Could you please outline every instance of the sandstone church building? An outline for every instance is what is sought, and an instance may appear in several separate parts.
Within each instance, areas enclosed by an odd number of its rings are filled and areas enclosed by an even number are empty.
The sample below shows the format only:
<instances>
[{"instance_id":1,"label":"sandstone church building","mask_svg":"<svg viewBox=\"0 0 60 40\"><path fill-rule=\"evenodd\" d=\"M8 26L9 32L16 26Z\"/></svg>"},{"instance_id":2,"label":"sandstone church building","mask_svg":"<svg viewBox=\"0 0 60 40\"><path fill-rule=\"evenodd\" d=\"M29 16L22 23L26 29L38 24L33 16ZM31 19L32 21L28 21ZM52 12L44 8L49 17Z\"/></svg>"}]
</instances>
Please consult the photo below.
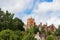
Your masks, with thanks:
<instances>
[{"instance_id":1,"label":"sandstone church building","mask_svg":"<svg viewBox=\"0 0 60 40\"><path fill-rule=\"evenodd\" d=\"M48 26L47 27L47 23L42 25L42 21L39 25L36 25L39 27L39 31L44 25L45 27L45 28L46 33L49 29L50 30L54 32L56 31L56 27L52 24ZM24 25L25 30L29 29L31 27L35 27L33 26L37 24L35 24L35 19L33 19L32 17L27 19L27 23L28 24Z\"/></svg>"}]
</instances>

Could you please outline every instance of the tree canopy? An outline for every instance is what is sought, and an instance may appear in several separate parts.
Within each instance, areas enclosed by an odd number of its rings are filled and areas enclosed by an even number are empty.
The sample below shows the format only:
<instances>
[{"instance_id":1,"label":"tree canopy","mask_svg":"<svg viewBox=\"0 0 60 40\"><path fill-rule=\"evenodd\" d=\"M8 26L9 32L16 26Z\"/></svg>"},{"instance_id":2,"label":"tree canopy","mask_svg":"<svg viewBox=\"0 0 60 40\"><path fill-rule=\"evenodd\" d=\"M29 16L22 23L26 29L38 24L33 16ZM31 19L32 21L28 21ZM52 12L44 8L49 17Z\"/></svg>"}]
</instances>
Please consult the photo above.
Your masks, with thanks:
<instances>
[{"instance_id":1,"label":"tree canopy","mask_svg":"<svg viewBox=\"0 0 60 40\"><path fill-rule=\"evenodd\" d=\"M0 9L0 31L5 29L18 30L22 30L20 31L24 30L23 26L24 24L22 20L16 17L14 19L14 14L7 11L5 12Z\"/></svg>"}]
</instances>

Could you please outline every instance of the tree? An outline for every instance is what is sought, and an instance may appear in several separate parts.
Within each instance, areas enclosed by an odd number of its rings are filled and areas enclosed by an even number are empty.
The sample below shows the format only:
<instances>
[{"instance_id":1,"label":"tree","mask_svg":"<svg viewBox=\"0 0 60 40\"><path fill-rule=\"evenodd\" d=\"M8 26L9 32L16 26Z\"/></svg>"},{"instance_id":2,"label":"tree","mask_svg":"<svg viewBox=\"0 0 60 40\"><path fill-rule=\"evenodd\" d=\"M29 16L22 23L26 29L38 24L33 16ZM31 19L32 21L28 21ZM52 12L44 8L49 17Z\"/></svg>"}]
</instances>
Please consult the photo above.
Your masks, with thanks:
<instances>
[{"instance_id":1,"label":"tree","mask_svg":"<svg viewBox=\"0 0 60 40\"><path fill-rule=\"evenodd\" d=\"M48 36L47 36L46 40L56 40L56 36L50 35Z\"/></svg>"},{"instance_id":2,"label":"tree","mask_svg":"<svg viewBox=\"0 0 60 40\"><path fill-rule=\"evenodd\" d=\"M24 31L23 24L24 26L24 24L21 19L17 18L14 18L13 21L12 25L14 29L12 30L19 30Z\"/></svg>"},{"instance_id":3,"label":"tree","mask_svg":"<svg viewBox=\"0 0 60 40\"><path fill-rule=\"evenodd\" d=\"M9 30L2 30L0 33L0 40L17 40L18 39L18 35L16 35L13 31L8 29Z\"/></svg>"},{"instance_id":4,"label":"tree","mask_svg":"<svg viewBox=\"0 0 60 40\"><path fill-rule=\"evenodd\" d=\"M41 31L42 35L43 34L47 33L45 31L45 26L42 26Z\"/></svg>"},{"instance_id":5,"label":"tree","mask_svg":"<svg viewBox=\"0 0 60 40\"><path fill-rule=\"evenodd\" d=\"M0 32L2 30L3 24L3 19L4 13L1 9L0 7Z\"/></svg>"},{"instance_id":6,"label":"tree","mask_svg":"<svg viewBox=\"0 0 60 40\"><path fill-rule=\"evenodd\" d=\"M26 34L22 40L37 40L35 39L33 34L28 33L27 36Z\"/></svg>"},{"instance_id":7,"label":"tree","mask_svg":"<svg viewBox=\"0 0 60 40\"><path fill-rule=\"evenodd\" d=\"M48 30L47 35L51 35L52 33L52 31L50 30Z\"/></svg>"},{"instance_id":8,"label":"tree","mask_svg":"<svg viewBox=\"0 0 60 40\"><path fill-rule=\"evenodd\" d=\"M33 28L29 28L31 29L27 29L27 31L25 33L24 38L23 36L22 40L36 40L34 37L34 32Z\"/></svg>"},{"instance_id":9,"label":"tree","mask_svg":"<svg viewBox=\"0 0 60 40\"><path fill-rule=\"evenodd\" d=\"M17 30L13 32L18 36L18 40L22 40L22 39L24 36L24 32L19 30Z\"/></svg>"},{"instance_id":10,"label":"tree","mask_svg":"<svg viewBox=\"0 0 60 40\"><path fill-rule=\"evenodd\" d=\"M37 32L40 32L38 26L36 24L33 28L34 32L35 35Z\"/></svg>"},{"instance_id":11,"label":"tree","mask_svg":"<svg viewBox=\"0 0 60 40\"><path fill-rule=\"evenodd\" d=\"M14 16L14 14L7 11L5 12L0 9L0 31L3 30L7 29L15 30L19 30L23 31L24 30L23 26L24 24L21 19L17 18L13 18ZM14 28L15 29L13 29L13 28Z\"/></svg>"},{"instance_id":12,"label":"tree","mask_svg":"<svg viewBox=\"0 0 60 40\"><path fill-rule=\"evenodd\" d=\"M14 14L12 14L7 11L6 12L5 14L4 12L3 21L3 29L10 29L8 28L12 25L10 25L13 19Z\"/></svg>"},{"instance_id":13,"label":"tree","mask_svg":"<svg viewBox=\"0 0 60 40\"><path fill-rule=\"evenodd\" d=\"M11 25L11 23L13 19L14 14L12 14L7 11L5 12L0 9L0 30L6 29L10 29L9 28Z\"/></svg>"},{"instance_id":14,"label":"tree","mask_svg":"<svg viewBox=\"0 0 60 40\"><path fill-rule=\"evenodd\" d=\"M56 36L60 36L60 26L59 24L58 28L55 33Z\"/></svg>"}]
</instances>

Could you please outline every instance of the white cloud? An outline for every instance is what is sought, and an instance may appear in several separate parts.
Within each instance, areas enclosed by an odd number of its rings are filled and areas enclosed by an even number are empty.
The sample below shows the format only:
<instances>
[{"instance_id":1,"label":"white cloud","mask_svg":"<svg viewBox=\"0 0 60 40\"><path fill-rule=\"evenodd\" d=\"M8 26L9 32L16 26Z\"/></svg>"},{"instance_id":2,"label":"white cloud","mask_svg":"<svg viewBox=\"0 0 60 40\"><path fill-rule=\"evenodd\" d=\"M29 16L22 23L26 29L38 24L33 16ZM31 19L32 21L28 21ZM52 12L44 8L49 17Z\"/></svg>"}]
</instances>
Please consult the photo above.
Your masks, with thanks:
<instances>
[{"instance_id":1,"label":"white cloud","mask_svg":"<svg viewBox=\"0 0 60 40\"><path fill-rule=\"evenodd\" d=\"M38 8L39 9L34 9L33 13L34 12L39 13L45 12L44 13L50 10L55 11L59 10L60 12L60 0L53 0L53 2L47 2L39 3L36 5Z\"/></svg>"},{"instance_id":2,"label":"white cloud","mask_svg":"<svg viewBox=\"0 0 60 40\"><path fill-rule=\"evenodd\" d=\"M28 8L31 8L33 0L0 0L0 2L1 3L0 6L4 11L7 10L11 12L14 12L15 13L15 12L19 12L19 11L21 12L24 11L28 7ZM30 5L30 6L29 5ZM28 6L29 6L29 7Z\"/></svg>"}]
</instances>

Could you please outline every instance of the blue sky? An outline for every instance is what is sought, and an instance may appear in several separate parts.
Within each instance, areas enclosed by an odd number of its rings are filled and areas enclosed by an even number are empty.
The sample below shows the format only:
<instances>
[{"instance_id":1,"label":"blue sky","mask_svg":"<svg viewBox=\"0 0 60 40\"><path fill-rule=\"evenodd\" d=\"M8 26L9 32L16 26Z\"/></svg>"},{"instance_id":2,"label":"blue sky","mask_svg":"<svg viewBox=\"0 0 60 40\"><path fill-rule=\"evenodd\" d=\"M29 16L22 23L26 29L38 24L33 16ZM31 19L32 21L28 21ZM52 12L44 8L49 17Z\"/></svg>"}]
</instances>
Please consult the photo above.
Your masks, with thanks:
<instances>
[{"instance_id":1,"label":"blue sky","mask_svg":"<svg viewBox=\"0 0 60 40\"><path fill-rule=\"evenodd\" d=\"M60 24L60 0L0 0L0 9L1 7L3 11L9 10L7 11L11 12L15 14L15 17L17 17L23 20L24 23L26 24L27 19L31 17L35 19L36 24L39 24L41 22L44 24L48 23L48 25L54 24L56 27Z\"/></svg>"}]
</instances>

